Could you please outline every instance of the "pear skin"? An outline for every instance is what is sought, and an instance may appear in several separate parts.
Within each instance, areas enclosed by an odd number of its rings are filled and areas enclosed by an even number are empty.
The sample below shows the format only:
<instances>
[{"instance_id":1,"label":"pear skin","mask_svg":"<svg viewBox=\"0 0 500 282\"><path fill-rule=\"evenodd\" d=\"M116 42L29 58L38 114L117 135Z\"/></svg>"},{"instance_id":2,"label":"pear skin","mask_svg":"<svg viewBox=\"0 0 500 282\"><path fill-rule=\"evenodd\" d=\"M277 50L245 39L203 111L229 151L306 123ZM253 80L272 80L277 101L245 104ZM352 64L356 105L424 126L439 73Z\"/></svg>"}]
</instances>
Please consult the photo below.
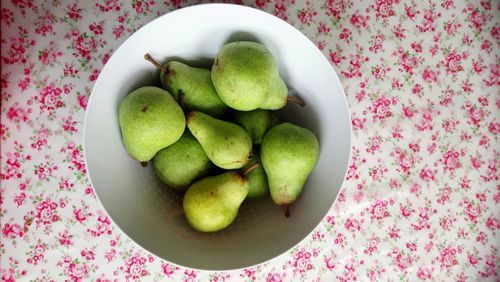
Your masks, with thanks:
<instances>
[{"instance_id":1,"label":"pear skin","mask_svg":"<svg viewBox=\"0 0 500 282\"><path fill-rule=\"evenodd\" d=\"M153 158L153 167L155 172L159 179L171 188L181 190L185 189L197 179L205 175L210 169L212 165L198 141L187 131L185 131L182 137L176 142L170 146L159 151Z\"/></svg>"},{"instance_id":2,"label":"pear skin","mask_svg":"<svg viewBox=\"0 0 500 282\"><path fill-rule=\"evenodd\" d=\"M251 138L243 128L233 123L214 118L206 114L196 111L190 111L187 116L187 125L190 131L202 146L209 159L217 166L224 169L238 169L242 167L248 162L252 148Z\"/></svg>"},{"instance_id":3,"label":"pear skin","mask_svg":"<svg viewBox=\"0 0 500 282\"><path fill-rule=\"evenodd\" d=\"M247 177L241 175L236 172L227 172L216 176L207 177L197 181L188 188L183 200L183 207L186 218L189 224L195 229L202 232L214 232L225 228L233 222L237 215L240 206L248 194L249 186L249 181Z\"/></svg>"},{"instance_id":4,"label":"pear skin","mask_svg":"<svg viewBox=\"0 0 500 282\"><path fill-rule=\"evenodd\" d=\"M124 146L127 152L132 158L141 162L149 161L160 150L176 142L182 135L184 131L186 122L183 111L167 91L158 87L146 86L137 89L126 96L120 105L119 112L119 120Z\"/></svg>"},{"instance_id":5,"label":"pear skin","mask_svg":"<svg viewBox=\"0 0 500 282\"><path fill-rule=\"evenodd\" d=\"M273 85L280 79L277 64L273 56L265 46L259 43L246 41L238 41L224 45L216 57L213 65L211 75L213 83L218 95L225 104L234 109L241 111L249 111L259 108L269 95L269 92L274 91L279 87ZM275 105L271 101L270 104Z\"/></svg>"},{"instance_id":6,"label":"pear skin","mask_svg":"<svg viewBox=\"0 0 500 282\"><path fill-rule=\"evenodd\" d=\"M252 139L252 144L256 145L260 145L264 136L268 129L277 124L277 119L276 115L272 112L268 110L257 109L252 111L235 111L233 114L233 119L236 123L240 125L248 132Z\"/></svg>"},{"instance_id":7,"label":"pear skin","mask_svg":"<svg viewBox=\"0 0 500 282\"><path fill-rule=\"evenodd\" d=\"M252 170L247 173L244 173L247 178L248 176L249 182L249 191L246 199L259 199L269 194L269 190L267 176L264 169L260 163L260 153L258 149L254 149L253 155L251 160L243 167L243 171ZM254 168L251 167L257 164L258 166Z\"/></svg>"},{"instance_id":8,"label":"pear skin","mask_svg":"<svg viewBox=\"0 0 500 282\"><path fill-rule=\"evenodd\" d=\"M316 136L308 129L289 123L282 123L271 128L264 137L261 147L261 161L268 178L270 194L273 201L278 205L283 206L288 217L288 206L295 201L302 191L305 183L317 163L319 156L319 142Z\"/></svg>"}]
</instances>

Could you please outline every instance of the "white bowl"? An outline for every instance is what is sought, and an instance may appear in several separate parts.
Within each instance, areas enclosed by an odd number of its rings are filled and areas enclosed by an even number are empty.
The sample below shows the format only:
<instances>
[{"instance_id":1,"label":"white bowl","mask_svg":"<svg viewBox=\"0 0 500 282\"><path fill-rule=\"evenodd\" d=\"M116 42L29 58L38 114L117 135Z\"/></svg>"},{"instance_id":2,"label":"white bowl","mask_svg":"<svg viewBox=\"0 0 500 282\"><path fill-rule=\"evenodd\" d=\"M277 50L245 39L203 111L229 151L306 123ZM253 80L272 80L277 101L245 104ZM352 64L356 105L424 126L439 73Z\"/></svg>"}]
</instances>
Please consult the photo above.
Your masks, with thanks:
<instances>
[{"instance_id":1,"label":"white bowl","mask_svg":"<svg viewBox=\"0 0 500 282\"><path fill-rule=\"evenodd\" d=\"M86 164L92 184L98 198L114 223L133 241L156 256L181 266L207 270L227 270L247 267L261 263L281 255L296 245L309 235L325 216L338 196L345 176L350 156L351 140L351 125L349 112L342 86L335 72L328 61L312 42L292 26L276 17L255 9L236 5L220 4L207 4L181 9L158 18L137 31L120 46L105 65L92 91L86 114L84 140ZM290 208L291 216L285 219L281 208L273 204L270 199L246 202L242 206L235 222L223 231L207 234L194 231L187 223L183 215L181 195L163 186L155 176L151 167L144 168L129 157L123 147L118 120L118 110L120 103L127 94L138 87L159 83L159 72L142 57L147 52L162 62L175 57L200 64L209 62L227 41L250 40L259 41L269 48L279 63L280 72L290 89L295 90L307 103L306 107L288 106L280 112L281 120L293 122L313 130L320 140L320 158L300 197Z\"/></svg>"}]
</instances>

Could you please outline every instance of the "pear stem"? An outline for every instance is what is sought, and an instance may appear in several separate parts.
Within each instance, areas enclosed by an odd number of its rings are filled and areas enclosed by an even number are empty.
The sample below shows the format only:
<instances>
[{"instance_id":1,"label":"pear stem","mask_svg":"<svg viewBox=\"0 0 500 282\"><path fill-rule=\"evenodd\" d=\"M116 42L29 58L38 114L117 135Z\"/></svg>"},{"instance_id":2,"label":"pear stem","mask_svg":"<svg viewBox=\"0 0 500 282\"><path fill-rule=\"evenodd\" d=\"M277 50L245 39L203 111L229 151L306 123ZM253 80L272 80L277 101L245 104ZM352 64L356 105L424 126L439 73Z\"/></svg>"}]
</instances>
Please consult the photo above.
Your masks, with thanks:
<instances>
[{"instance_id":1,"label":"pear stem","mask_svg":"<svg viewBox=\"0 0 500 282\"><path fill-rule=\"evenodd\" d=\"M164 72L166 74L170 73L169 72L168 68L166 68L163 66L157 61L153 58L151 56L149 53L146 53L143 58L151 63L160 70Z\"/></svg>"},{"instance_id":2,"label":"pear stem","mask_svg":"<svg viewBox=\"0 0 500 282\"><path fill-rule=\"evenodd\" d=\"M143 161L145 162L140 162L143 167L147 167L148 163L149 162Z\"/></svg>"},{"instance_id":3,"label":"pear stem","mask_svg":"<svg viewBox=\"0 0 500 282\"><path fill-rule=\"evenodd\" d=\"M250 166L241 173L245 176L246 176L253 170L260 166L260 162L256 162Z\"/></svg>"},{"instance_id":4,"label":"pear stem","mask_svg":"<svg viewBox=\"0 0 500 282\"><path fill-rule=\"evenodd\" d=\"M288 217L290 216L289 209L289 204L283 204L282 206L283 208L285 217L289 218Z\"/></svg>"},{"instance_id":5,"label":"pear stem","mask_svg":"<svg viewBox=\"0 0 500 282\"><path fill-rule=\"evenodd\" d=\"M294 103L299 105L303 107L306 105L304 101L300 98L296 96L287 96L287 103Z\"/></svg>"}]
</instances>

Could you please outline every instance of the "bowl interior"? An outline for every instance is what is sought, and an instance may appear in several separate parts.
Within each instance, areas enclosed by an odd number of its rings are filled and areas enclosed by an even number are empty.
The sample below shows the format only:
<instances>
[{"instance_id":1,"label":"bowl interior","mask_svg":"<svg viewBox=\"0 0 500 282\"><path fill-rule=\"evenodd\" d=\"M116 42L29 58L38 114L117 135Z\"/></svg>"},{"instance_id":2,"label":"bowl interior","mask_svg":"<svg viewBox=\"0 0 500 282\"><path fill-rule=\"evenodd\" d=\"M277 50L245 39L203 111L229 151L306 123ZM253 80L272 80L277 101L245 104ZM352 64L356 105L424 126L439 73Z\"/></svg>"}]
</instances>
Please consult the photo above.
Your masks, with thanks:
<instances>
[{"instance_id":1,"label":"bowl interior","mask_svg":"<svg viewBox=\"0 0 500 282\"><path fill-rule=\"evenodd\" d=\"M209 270L228 270L251 266L276 257L293 247L313 231L326 214L336 199L344 179L350 154L350 120L347 105L340 82L330 64L313 43L291 26L275 17L254 9L235 5L212 4L191 7L172 12L149 23L134 34L117 49L102 71L95 85L88 105L85 128L85 157L90 178L99 199L110 217L122 231L140 246L161 258L186 267ZM280 207L274 205L270 199L244 202L234 223L222 232L207 234L194 231L186 222L182 210L182 195L163 186L155 176L151 166L144 168L129 157L123 147L118 120L118 108L123 98L131 91L141 86L158 84L158 73L152 65L142 58L146 52L162 61L177 57L201 65L209 63L224 43L237 40L251 40L263 43L270 49L279 63L280 73L290 88L306 101L307 107L289 105L278 113L282 121L289 121L312 129L318 136L320 143L320 158L300 197L291 207L291 217L285 218Z\"/></svg>"}]
</instances>

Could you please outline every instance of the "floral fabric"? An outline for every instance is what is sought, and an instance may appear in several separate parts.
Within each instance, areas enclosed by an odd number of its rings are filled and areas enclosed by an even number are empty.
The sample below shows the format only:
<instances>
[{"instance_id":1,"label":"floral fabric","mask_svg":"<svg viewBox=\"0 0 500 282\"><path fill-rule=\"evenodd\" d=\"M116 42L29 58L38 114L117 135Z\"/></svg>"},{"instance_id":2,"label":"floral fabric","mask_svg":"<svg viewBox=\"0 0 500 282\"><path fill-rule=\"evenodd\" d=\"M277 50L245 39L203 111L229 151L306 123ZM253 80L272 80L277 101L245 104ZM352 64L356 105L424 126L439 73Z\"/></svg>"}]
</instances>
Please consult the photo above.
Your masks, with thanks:
<instances>
[{"instance_id":1,"label":"floral fabric","mask_svg":"<svg viewBox=\"0 0 500 282\"><path fill-rule=\"evenodd\" d=\"M82 131L87 100L100 71L110 56L130 34L155 18L176 9L205 1L116 0L70 1L2 0L1 15L1 141L0 276L3 281L134 281L397 281L500 281L500 184L499 180L500 86L500 2L490 0L407 0L337 0L315 1L279 0L227 1L259 8L286 20L304 33L324 52L341 78L352 114L353 136L353 155L341 195L321 225L301 244L283 256L259 266L231 272L205 272L182 268L154 257L136 246L112 224L94 195L86 174L82 149Z\"/></svg>"}]
</instances>

